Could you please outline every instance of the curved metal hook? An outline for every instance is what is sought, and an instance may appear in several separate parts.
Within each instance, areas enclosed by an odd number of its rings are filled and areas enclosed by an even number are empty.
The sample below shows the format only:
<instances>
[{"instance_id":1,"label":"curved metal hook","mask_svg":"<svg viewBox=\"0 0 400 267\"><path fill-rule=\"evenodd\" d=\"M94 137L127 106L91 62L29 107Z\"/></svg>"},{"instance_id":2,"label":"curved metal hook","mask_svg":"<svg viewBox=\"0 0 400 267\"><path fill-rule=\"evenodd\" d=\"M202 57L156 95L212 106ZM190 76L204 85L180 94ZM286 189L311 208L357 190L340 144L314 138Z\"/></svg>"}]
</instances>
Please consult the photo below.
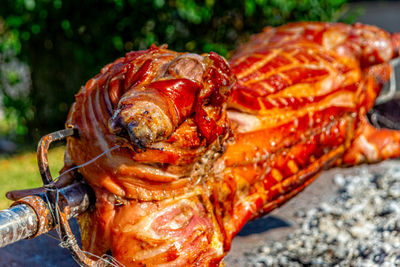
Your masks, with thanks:
<instances>
[{"instance_id":1,"label":"curved metal hook","mask_svg":"<svg viewBox=\"0 0 400 267\"><path fill-rule=\"evenodd\" d=\"M49 147L52 142L60 141L70 136L78 136L78 132L76 128L69 128L62 130L51 133L42 137L38 145L37 152L37 158L39 170L42 178L43 184L47 185L53 182L48 163L48 156L47 158Z\"/></svg>"},{"instance_id":2,"label":"curved metal hook","mask_svg":"<svg viewBox=\"0 0 400 267\"><path fill-rule=\"evenodd\" d=\"M389 85L389 89L382 92L381 93L377 98L375 102L376 105L382 104L387 102L391 100L395 97L398 90L397 91L396 85L396 67L399 68L400 62L400 58L397 58L390 61L390 66L391 64L392 70L390 76Z\"/></svg>"},{"instance_id":3,"label":"curved metal hook","mask_svg":"<svg viewBox=\"0 0 400 267\"><path fill-rule=\"evenodd\" d=\"M67 215L64 210L61 209L59 204L60 200L60 193L51 175L48 162L48 151L51 143L65 139L72 136L78 136L78 132L76 128L69 128L54 132L42 137L38 145L37 153L38 165L44 186L42 187L46 190L45 195L45 199L55 223L59 228L57 229L61 242L60 246L69 250L73 258L80 266L91 267L100 267L112 265L112 262L108 261L107 259L101 258L97 260L93 260L84 254L86 253L81 250L72 232L69 224Z\"/></svg>"}]
</instances>

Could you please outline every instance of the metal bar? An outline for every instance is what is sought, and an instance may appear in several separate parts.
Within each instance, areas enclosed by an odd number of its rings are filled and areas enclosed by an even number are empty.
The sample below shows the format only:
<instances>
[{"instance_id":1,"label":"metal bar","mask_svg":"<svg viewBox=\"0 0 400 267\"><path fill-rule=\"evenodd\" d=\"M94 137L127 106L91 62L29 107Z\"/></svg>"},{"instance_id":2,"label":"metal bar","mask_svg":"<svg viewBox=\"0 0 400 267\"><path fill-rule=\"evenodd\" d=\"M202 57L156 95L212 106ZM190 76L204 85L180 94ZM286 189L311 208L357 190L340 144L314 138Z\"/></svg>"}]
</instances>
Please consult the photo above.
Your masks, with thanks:
<instances>
[{"instance_id":1,"label":"metal bar","mask_svg":"<svg viewBox=\"0 0 400 267\"><path fill-rule=\"evenodd\" d=\"M48 164L47 154L51 143L65 139L67 137L77 135L77 130L74 128L69 128L54 132L42 137L38 145L37 154L38 165L39 169L44 185L50 184L53 180L51 176L50 171Z\"/></svg>"},{"instance_id":2,"label":"metal bar","mask_svg":"<svg viewBox=\"0 0 400 267\"><path fill-rule=\"evenodd\" d=\"M15 202L16 205L8 209L0 211L0 247L2 247L20 240L27 238L32 238L52 230L56 225L54 219L51 215L51 211L45 200L38 196L29 196ZM80 182L61 189L59 189L60 203L58 204L60 209L66 214L67 219L77 216L87 210L91 203L94 203L94 197L92 189L87 184Z\"/></svg>"},{"instance_id":3,"label":"metal bar","mask_svg":"<svg viewBox=\"0 0 400 267\"><path fill-rule=\"evenodd\" d=\"M387 102L395 98L396 94L400 92L400 88L397 88L396 83L396 77L400 71L400 58L396 58L390 61L390 65L392 66L392 71L390 75L390 81L389 79L388 89L383 89L379 96L377 98L375 102L376 105L382 104Z\"/></svg>"},{"instance_id":4,"label":"metal bar","mask_svg":"<svg viewBox=\"0 0 400 267\"><path fill-rule=\"evenodd\" d=\"M21 204L2 211L0 211L0 247L3 247L7 245L15 242L29 237L35 234L37 230L38 225L38 221L37 216L35 212L31 207L26 204Z\"/></svg>"}]
</instances>

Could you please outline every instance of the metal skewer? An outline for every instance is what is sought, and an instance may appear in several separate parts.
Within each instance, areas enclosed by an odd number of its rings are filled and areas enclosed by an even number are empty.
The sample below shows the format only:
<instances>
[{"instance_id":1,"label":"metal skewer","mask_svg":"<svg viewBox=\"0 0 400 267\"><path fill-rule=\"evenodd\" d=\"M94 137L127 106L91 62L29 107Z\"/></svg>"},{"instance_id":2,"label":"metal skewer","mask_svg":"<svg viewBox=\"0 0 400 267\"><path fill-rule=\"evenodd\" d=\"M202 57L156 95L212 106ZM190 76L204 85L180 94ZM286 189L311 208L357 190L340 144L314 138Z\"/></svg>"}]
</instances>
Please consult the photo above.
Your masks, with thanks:
<instances>
[{"instance_id":1,"label":"metal skewer","mask_svg":"<svg viewBox=\"0 0 400 267\"><path fill-rule=\"evenodd\" d=\"M30 196L17 201L13 206L8 209L0 211L0 248L26 238L32 238L38 235L48 232L57 226L51 215L51 210L43 195L38 195L34 196ZM87 210L90 205L93 193L91 188L86 184L82 182L79 182L66 187L59 190L59 194L63 209L67 209L71 211L67 215L67 219L74 217Z\"/></svg>"},{"instance_id":2,"label":"metal skewer","mask_svg":"<svg viewBox=\"0 0 400 267\"><path fill-rule=\"evenodd\" d=\"M396 58L390 61L390 65L392 66L392 71L390 75L389 86L389 88L385 90L384 88L378 97L375 102L375 105L377 105L385 103L395 98L396 94L400 93L400 88L396 88L396 73L400 71L397 71L397 68L400 68L400 58Z\"/></svg>"}]
</instances>

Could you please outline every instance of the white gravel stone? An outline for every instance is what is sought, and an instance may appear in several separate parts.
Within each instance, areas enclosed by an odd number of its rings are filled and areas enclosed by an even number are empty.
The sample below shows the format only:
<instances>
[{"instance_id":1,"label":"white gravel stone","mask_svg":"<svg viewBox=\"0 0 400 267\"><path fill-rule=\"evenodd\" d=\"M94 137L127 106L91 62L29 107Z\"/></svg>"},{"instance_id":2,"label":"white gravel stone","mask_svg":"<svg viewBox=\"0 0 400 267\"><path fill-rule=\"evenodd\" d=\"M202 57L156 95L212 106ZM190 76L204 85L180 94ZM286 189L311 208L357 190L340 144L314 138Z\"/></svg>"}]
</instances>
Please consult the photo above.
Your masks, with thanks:
<instances>
[{"instance_id":1,"label":"white gravel stone","mask_svg":"<svg viewBox=\"0 0 400 267\"><path fill-rule=\"evenodd\" d=\"M334 177L334 183L340 187L344 187L346 182L346 181L343 175L341 174L336 174Z\"/></svg>"},{"instance_id":2,"label":"white gravel stone","mask_svg":"<svg viewBox=\"0 0 400 267\"><path fill-rule=\"evenodd\" d=\"M400 266L400 168L394 167L383 169L381 174L372 173L366 168L361 168L357 175L350 175L346 176L339 174L334 177L334 183L340 187L340 194L330 202L321 203L319 207L305 211L298 211L296 215L300 224L299 229L293 232L287 239L280 242L267 242L255 253L250 253L246 255L249 266L361 266Z\"/></svg>"},{"instance_id":3,"label":"white gravel stone","mask_svg":"<svg viewBox=\"0 0 400 267\"><path fill-rule=\"evenodd\" d=\"M373 229L374 231L375 226L373 223L367 222L366 223L360 222L361 223L357 223L357 224L350 228L350 233L354 236L352 237L361 238L365 238L372 234Z\"/></svg>"},{"instance_id":4,"label":"white gravel stone","mask_svg":"<svg viewBox=\"0 0 400 267\"><path fill-rule=\"evenodd\" d=\"M391 197L396 198L400 198L400 182L396 182L398 183L394 183L389 189L389 193Z\"/></svg>"}]
</instances>

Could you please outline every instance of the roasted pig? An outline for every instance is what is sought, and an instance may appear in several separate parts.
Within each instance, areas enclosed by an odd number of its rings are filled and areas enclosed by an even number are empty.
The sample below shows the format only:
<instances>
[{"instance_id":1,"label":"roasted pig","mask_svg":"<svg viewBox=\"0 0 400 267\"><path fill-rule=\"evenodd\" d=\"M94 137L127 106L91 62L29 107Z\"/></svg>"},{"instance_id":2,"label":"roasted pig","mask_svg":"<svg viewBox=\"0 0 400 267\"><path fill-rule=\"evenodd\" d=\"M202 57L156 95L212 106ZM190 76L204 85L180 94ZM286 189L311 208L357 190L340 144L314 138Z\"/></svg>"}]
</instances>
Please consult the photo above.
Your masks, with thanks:
<instances>
[{"instance_id":1,"label":"roasted pig","mask_svg":"<svg viewBox=\"0 0 400 267\"><path fill-rule=\"evenodd\" d=\"M218 266L229 249L233 238L248 221L271 211L298 193L315 179L320 171L332 166L370 163L400 155L400 132L386 129L375 129L367 122L366 115L383 85L390 78L391 68L388 61L399 55L400 35L388 33L376 27L358 24L304 23L290 24L276 28L268 27L237 49L229 63L215 53L200 55L174 52L163 46L130 53L103 68L100 74L89 81L79 90L65 126L77 128L80 136L68 138L64 169L80 165L105 152L105 156L77 170L94 190L97 198L95 208L79 217L83 249L99 256L107 253L126 266Z\"/></svg>"}]
</instances>

